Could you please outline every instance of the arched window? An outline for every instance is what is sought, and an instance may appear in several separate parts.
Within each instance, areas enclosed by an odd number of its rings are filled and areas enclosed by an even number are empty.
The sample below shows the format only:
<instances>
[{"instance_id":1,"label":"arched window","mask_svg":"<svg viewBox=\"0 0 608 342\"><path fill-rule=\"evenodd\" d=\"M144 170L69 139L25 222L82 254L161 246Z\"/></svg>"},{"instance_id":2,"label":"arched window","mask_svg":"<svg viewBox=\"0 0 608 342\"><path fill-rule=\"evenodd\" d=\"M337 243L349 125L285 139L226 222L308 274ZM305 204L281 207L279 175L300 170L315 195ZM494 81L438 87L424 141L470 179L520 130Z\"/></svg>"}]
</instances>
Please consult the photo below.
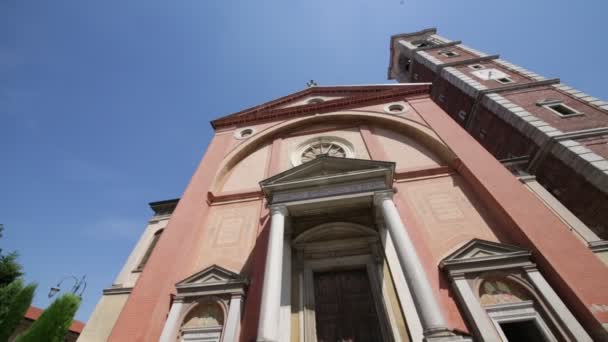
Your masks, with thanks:
<instances>
[{"instance_id":1,"label":"arched window","mask_svg":"<svg viewBox=\"0 0 608 342\"><path fill-rule=\"evenodd\" d=\"M503 340L510 341L528 341L533 342L558 341L546 322L546 314L532 294L521 285L514 281L505 277L489 277L481 281L479 288L479 296L480 304L485 308L497 331Z\"/></svg>"},{"instance_id":2,"label":"arched window","mask_svg":"<svg viewBox=\"0 0 608 342\"><path fill-rule=\"evenodd\" d=\"M212 302L205 302L197 304L185 317L180 332L181 341L196 342L200 341L211 342L218 342L221 340L224 323L224 312L222 308L218 303Z\"/></svg>"},{"instance_id":3,"label":"arched window","mask_svg":"<svg viewBox=\"0 0 608 342\"><path fill-rule=\"evenodd\" d=\"M506 279L489 279L483 281L480 286L480 301L482 305L491 305L516 303L532 299L520 285Z\"/></svg>"},{"instance_id":4,"label":"arched window","mask_svg":"<svg viewBox=\"0 0 608 342\"><path fill-rule=\"evenodd\" d=\"M516 246L477 239L473 239L443 259L439 266L447 272L461 306L467 313L467 317L478 340L489 341L539 341L544 342L563 341L591 341L590 337L545 279L534 263L530 261L531 252Z\"/></svg>"},{"instance_id":5,"label":"arched window","mask_svg":"<svg viewBox=\"0 0 608 342\"><path fill-rule=\"evenodd\" d=\"M136 269L136 271L142 271L150 256L162 233L164 229L160 229L154 234L153 239L147 249Z\"/></svg>"}]
</instances>

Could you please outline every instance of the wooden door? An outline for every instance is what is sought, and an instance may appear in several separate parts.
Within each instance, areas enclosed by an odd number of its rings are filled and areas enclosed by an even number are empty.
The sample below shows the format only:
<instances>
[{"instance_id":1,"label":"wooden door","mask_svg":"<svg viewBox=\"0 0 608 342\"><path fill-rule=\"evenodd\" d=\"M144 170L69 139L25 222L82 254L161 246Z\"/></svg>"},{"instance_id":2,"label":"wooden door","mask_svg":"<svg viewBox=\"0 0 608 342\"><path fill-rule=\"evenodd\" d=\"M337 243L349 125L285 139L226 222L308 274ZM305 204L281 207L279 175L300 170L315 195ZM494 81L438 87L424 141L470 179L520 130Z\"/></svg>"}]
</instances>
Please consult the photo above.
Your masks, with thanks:
<instances>
[{"instance_id":1,"label":"wooden door","mask_svg":"<svg viewBox=\"0 0 608 342\"><path fill-rule=\"evenodd\" d=\"M334 272L314 273L315 311L317 335L318 342L367 342L382 341L378 318L370 286L370 282L366 270L349 270Z\"/></svg>"}]
</instances>

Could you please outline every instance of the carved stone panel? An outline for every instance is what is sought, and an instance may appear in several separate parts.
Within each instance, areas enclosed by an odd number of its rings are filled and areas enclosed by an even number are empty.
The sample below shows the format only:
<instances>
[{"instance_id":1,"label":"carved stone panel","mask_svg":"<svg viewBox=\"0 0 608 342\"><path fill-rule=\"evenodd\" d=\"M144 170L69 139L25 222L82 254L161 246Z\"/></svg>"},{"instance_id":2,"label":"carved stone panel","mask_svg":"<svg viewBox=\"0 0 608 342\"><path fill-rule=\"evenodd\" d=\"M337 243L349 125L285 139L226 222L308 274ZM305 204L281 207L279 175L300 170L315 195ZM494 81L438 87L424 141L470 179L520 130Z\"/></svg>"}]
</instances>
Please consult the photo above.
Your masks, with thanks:
<instances>
[{"instance_id":1,"label":"carved stone panel","mask_svg":"<svg viewBox=\"0 0 608 342\"><path fill-rule=\"evenodd\" d=\"M428 239L432 251L438 262L448 252L456 246L474 238L478 238L491 241L499 241L491 227L496 224L490 218L484 207L470 191L466 188L466 184L457 176L436 178L398 184L400 196L414 213L418 223Z\"/></svg>"},{"instance_id":2,"label":"carved stone panel","mask_svg":"<svg viewBox=\"0 0 608 342\"><path fill-rule=\"evenodd\" d=\"M205 232L202 239L199 253L198 262L195 269L199 269L212 264L216 264L223 267L234 270L239 270L247 259L256 239L259 219L259 213L261 204L257 201L252 202L240 203L214 207L210 216L202 228Z\"/></svg>"}]
</instances>

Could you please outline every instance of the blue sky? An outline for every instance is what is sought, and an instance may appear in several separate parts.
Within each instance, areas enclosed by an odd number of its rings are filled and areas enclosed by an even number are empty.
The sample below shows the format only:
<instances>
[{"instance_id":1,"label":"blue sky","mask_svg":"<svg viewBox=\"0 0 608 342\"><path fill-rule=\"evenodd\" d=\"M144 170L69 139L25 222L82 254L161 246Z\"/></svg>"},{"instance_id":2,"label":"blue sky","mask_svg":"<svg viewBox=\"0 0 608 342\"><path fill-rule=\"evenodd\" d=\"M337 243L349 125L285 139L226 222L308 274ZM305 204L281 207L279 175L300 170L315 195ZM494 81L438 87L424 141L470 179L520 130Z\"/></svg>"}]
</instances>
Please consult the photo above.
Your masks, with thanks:
<instances>
[{"instance_id":1,"label":"blue sky","mask_svg":"<svg viewBox=\"0 0 608 342\"><path fill-rule=\"evenodd\" d=\"M212 134L209 120L302 89L308 79L315 79L320 85L386 83L390 35L436 26L440 34L488 53L500 53L503 58L548 77L560 77L562 81L602 99L608 99L608 87L602 85L608 74L604 65L608 48L605 43L607 4L605 0L586 1L402 0L332 0L232 1L228 0L120 1L50 1L0 0L0 222L6 226L1 248L19 250L28 280L40 283L34 305L48 306L47 291L64 274L87 275L88 285L77 319L87 320L103 289L111 284L149 218L148 202L180 197Z\"/></svg>"}]
</instances>

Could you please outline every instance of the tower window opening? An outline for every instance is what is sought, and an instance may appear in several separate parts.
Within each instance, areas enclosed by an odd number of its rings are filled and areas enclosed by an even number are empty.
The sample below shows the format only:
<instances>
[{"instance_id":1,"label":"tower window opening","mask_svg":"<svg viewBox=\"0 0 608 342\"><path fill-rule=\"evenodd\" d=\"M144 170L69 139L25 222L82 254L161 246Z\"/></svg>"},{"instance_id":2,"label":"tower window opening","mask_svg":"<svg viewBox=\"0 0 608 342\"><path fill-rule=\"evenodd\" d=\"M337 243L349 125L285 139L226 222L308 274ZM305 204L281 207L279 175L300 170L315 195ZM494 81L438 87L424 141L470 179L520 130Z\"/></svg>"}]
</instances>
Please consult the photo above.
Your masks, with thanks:
<instances>
[{"instance_id":1,"label":"tower window opening","mask_svg":"<svg viewBox=\"0 0 608 342\"><path fill-rule=\"evenodd\" d=\"M580 114L579 112L568 106L562 103L558 103L554 104L551 104L543 106L556 113L561 116L570 116Z\"/></svg>"},{"instance_id":2,"label":"tower window opening","mask_svg":"<svg viewBox=\"0 0 608 342\"><path fill-rule=\"evenodd\" d=\"M514 83L516 82L511 79L512 78L506 77L495 78L496 81L502 84L507 84Z\"/></svg>"},{"instance_id":3,"label":"tower window opening","mask_svg":"<svg viewBox=\"0 0 608 342\"><path fill-rule=\"evenodd\" d=\"M307 104L316 104L324 102L324 99L316 97L317 98L313 98L307 101Z\"/></svg>"},{"instance_id":4,"label":"tower window opening","mask_svg":"<svg viewBox=\"0 0 608 342\"><path fill-rule=\"evenodd\" d=\"M449 50L443 50L445 51L440 51L439 54L449 58L460 56L459 54L453 51Z\"/></svg>"}]
</instances>

